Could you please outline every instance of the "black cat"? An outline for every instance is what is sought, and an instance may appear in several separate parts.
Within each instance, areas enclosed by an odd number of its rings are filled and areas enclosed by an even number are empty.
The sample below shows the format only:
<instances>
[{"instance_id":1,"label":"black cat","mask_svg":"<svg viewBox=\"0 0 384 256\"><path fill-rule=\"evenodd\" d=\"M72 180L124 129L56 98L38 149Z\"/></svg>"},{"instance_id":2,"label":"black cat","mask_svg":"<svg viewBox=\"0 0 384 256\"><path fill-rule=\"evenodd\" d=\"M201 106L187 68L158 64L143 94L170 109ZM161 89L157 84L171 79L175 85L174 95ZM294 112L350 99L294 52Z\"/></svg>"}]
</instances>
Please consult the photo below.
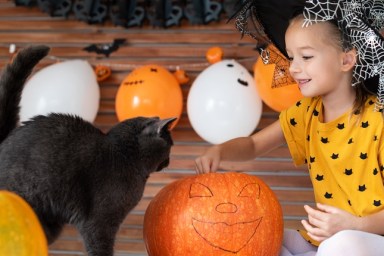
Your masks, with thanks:
<instances>
[{"instance_id":1,"label":"black cat","mask_svg":"<svg viewBox=\"0 0 384 256\"><path fill-rule=\"evenodd\" d=\"M83 238L87 252L92 256L112 256L115 237L119 227L128 213L141 199L147 179L152 172L161 170L169 164L170 149L173 144L168 127L174 118L162 120L158 118L132 118L118 124L105 134L91 124L76 116L53 113L47 116L37 116L18 127L20 98L25 81L38 61L48 54L49 48L44 46L33 46L20 51L12 63L4 68L0 83L0 189L13 191L23 197L33 208L42 224L49 243L51 243L58 237L65 223L76 226Z\"/></svg>"}]
</instances>

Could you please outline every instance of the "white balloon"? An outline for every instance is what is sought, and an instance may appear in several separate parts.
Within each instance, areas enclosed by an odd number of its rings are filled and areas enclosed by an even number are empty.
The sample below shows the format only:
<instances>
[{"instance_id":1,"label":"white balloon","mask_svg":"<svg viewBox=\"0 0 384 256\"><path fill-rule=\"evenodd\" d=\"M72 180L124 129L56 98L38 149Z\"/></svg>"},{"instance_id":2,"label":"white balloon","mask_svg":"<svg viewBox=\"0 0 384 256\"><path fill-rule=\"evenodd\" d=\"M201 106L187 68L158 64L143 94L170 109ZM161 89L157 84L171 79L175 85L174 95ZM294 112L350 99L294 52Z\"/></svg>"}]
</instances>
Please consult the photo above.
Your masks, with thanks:
<instances>
[{"instance_id":1,"label":"white balloon","mask_svg":"<svg viewBox=\"0 0 384 256\"><path fill-rule=\"evenodd\" d=\"M97 82L96 76L91 66L87 61L79 60L70 60L48 66L35 73L27 82L23 91L20 106L20 121L26 121L35 115L46 115L53 112L58 113L64 113L77 115L92 123L96 117L99 108L100 92L99 86Z\"/></svg>"},{"instance_id":2,"label":"white balloon","mask_svg":"<svg viewBox=\"0 0 384 256\"><path fill-rule=\"evenodd\" d=\"M244 67L234 60L223 60L206 68L196 79L192 85L188 96L187 105L187 110L190 122L197 134L205 140L213 144L218 144L237 137L248 136L255 130L260 120L262 111L262 102L257 90L253 77Z\"/></svg>"}]
</instances>

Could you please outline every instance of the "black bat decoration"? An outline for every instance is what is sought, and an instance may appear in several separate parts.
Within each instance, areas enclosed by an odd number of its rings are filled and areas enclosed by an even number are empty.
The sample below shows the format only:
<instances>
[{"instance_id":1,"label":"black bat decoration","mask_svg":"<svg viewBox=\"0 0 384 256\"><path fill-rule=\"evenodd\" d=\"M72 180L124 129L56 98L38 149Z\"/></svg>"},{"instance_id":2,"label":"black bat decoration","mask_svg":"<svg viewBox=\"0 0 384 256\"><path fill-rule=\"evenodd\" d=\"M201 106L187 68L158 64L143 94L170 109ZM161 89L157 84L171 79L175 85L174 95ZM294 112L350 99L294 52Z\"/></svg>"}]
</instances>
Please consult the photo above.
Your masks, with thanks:
<instances>
[{"instance_id":1,"label":"black bat decoration","mask_svg":"<svg viewBox=\"0 0 384 256\"><path fill-rule=\"evenodd\" d=\"M126 39L120 39L114 39L114 41L112 43L108 44L92 44L82 49L88 52L94 52L98 54L104 54L107 58L113 52L117 51L120 46L126 42Z\"/></svg>"}]
</instances>

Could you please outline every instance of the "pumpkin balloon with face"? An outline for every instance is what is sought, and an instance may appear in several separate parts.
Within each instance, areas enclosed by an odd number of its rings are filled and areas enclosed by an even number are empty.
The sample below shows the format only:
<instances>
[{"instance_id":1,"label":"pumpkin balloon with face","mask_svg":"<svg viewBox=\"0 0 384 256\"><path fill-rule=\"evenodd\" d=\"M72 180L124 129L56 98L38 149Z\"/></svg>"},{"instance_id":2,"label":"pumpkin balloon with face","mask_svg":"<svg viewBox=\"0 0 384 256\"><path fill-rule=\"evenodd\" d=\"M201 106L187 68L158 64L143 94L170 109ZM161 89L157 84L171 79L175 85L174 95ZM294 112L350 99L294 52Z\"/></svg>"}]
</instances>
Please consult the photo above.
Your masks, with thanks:
<instances>
[{"instance_id":1,"label":"pumpkin balloon with face","mask_svg":"<svg viewBox=\"0 0 384 256\"><path fill-rule=\"evenodd\" d=\"M48 250L47 241L44 233L39 221L31 207L20 197L12 192L4 191L0 191L0 255L13 256L48 256Z\"/></svg>"},{"instance_id":2,"label":"pumpkin balloon with face","mask_svg":"<svg viewBox=\"0 0 384 256\"><path fill-rule=\"evenodd\" d=\"M158 65L147 65L136 69L133 71L124 79L119 88L116 97L116 113L119 120L120 121L138 116L150 117L157 116L162 119L176 117L177 119L172 125L171 129L175 126L179 119L182 112L182 103L183 105L182 92L180 86L174 75L164 68Z\"/></svg>"},{"instance_id":3,"label":"pumpkin balloon with face","mask_svg":"<svg viewBox=\"0 0 384 256\"><path fill-rule=\"evenodd\" d=\"M146 211L144 219L144 239L149 256L193 255L198 256L216 255L259 256L275 256L279 254L282 245L283 227L282 211L279 203L275 195L269 187L258 177L241 173L227 172L229 173L212 173L189 177L173 182L162 189L151 201Z\"/></svg>"}]
</instances>

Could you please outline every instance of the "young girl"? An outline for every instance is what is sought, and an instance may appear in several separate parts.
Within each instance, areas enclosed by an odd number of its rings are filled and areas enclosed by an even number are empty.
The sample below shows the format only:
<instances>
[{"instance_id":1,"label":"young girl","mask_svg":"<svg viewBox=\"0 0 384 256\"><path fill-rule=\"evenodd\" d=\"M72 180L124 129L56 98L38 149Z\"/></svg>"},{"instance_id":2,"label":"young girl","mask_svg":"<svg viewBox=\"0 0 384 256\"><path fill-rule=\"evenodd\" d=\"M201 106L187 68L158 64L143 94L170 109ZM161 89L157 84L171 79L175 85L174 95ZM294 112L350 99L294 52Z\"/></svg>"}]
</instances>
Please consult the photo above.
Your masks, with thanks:
<instances>
[{"instance_id":1,"label":"young girl","mask_svg":"<svg viewBox=\"0 0 384 256\"><path fill-rule=\"evenodd\" d=\"M384 220L384 119L377 103L377 96L367 91L362 83L352 86L355 80L356 65L362 61L358 51L345 37L336 23L328 21L314 23L308 26L302 26L308 20L300 14L289 20L285 35L285 52L290 62L289 72L299 86L304 98L288 109L280 113L279 120L252 136L234 139L219 145L212 146L200 157L196 159L196 169L198 173L215 172L223 160L239 161L252 159L281 145L287 143L295 165L307 164L314 189L316 203L316 209L306 205L304 207L309 219L301 221L304 229L299 232L292 230L285 230L281 255L356 256L365 256L384 255Z\"/></svg>"}]
</instances>

